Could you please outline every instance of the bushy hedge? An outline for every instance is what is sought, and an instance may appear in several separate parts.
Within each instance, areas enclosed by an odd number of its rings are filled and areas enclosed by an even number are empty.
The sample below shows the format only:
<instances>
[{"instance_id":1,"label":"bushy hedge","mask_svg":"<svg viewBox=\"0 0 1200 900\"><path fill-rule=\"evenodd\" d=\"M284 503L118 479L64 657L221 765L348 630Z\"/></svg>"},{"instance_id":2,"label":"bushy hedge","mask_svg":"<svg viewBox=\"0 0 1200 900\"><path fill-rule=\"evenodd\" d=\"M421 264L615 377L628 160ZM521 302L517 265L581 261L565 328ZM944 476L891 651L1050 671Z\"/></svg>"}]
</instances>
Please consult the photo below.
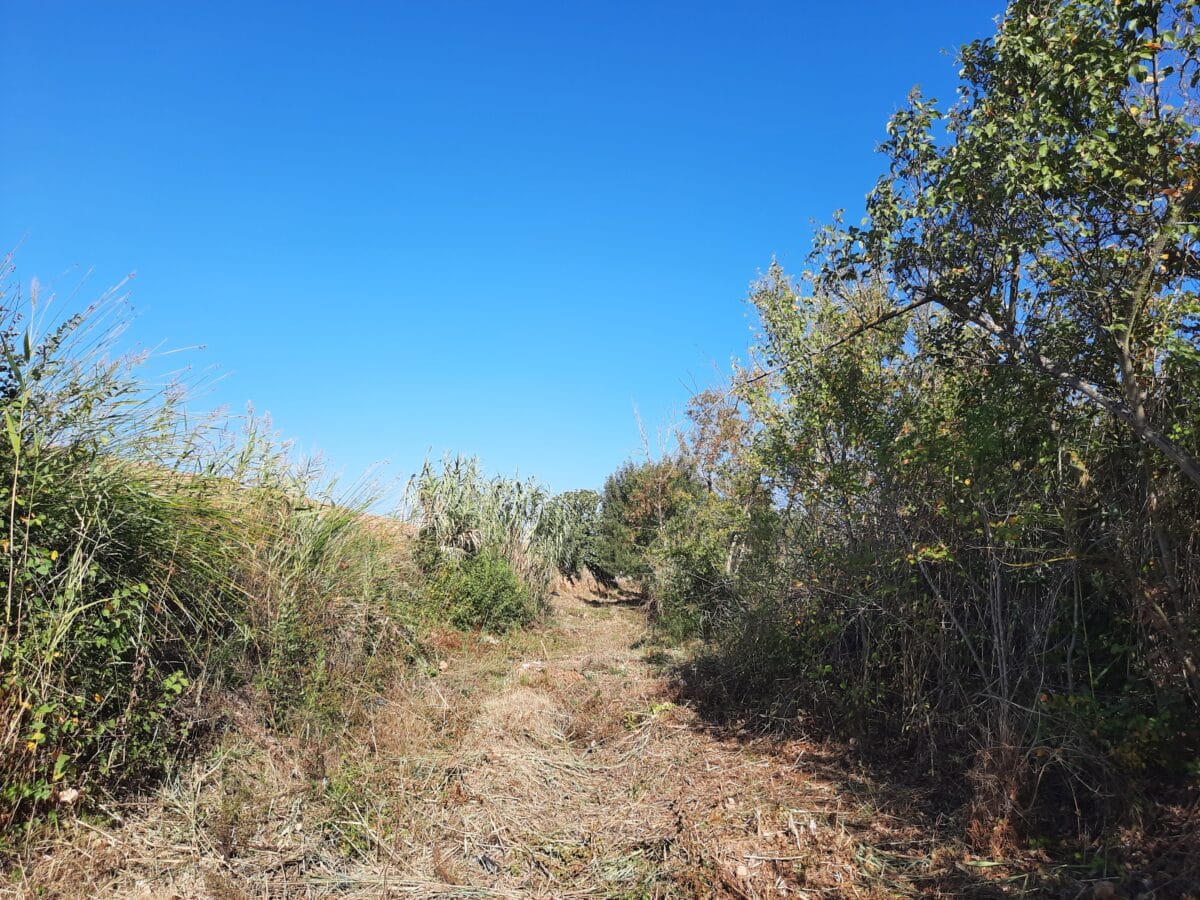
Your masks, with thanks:
<instances>
[{"instance_id":1,"label":"bushy hedge","mask_svg":"<svg viewBox=\"0 0 1200 900\"><path fill-rule=\"evenodd\" d=\"M344 715L344 693L381 674L401 640L399 586L406 563L398 532L385 534L360 512L371 499L366 492L333 499L320 485L318 473L298 465L261 422L248 421L238 433L227 420L193 424L180 405L181 392L151 390L138 370L139 359L114 352L122 311L111 299L41 335L30 325L34 308L7 285L0 295L0 504L6 512L0 542L0 586L4 607L0 631L0 849L18 828L66 806L77 809L145 783L168 767L186 746L200 713L195 701L223 685L250 693L264 722L281 728L305 718L319 729Z\"/></svg>"},{"instance_id":2,"label":"bushy hedge","mask_svg":"<svg viewBox=\"0 0 1200 900\"><path fill-rule=\"evenodd\" d=\"M601 511L593 532L592 546L589 555L600 569L614 576L634 579L648 585L654 573L650 550L659 542L662 529L704 492L690 465L679 459L669 457L658 461L628 462L607 478L603 490Z\"/></svg>"},{"instance_id":3,"label":"bushy hedge","mask_svg":"<svg viewBox=\"0 0 1200 900\"><path fill-rule=\"evenodd\" d=\"M522 583L507 560L492 551L485 550L459 561L445 561L433 576L431 587L433 597L450 625L462 629L479 629L498 632L529 623L535 615L535 605L527 588Z\"/></svg>"}]
</instances>

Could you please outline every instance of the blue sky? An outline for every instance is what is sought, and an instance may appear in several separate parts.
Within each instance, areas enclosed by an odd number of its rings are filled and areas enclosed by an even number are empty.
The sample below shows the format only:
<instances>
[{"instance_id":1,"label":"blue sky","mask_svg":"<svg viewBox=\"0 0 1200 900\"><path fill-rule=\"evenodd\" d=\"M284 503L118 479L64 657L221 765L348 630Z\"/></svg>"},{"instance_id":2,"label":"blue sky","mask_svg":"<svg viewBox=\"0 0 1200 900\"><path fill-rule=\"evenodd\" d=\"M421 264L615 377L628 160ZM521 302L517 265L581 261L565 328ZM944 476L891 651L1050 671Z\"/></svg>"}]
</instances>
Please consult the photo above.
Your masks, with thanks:
<instances>
[{"instance_id":1,"label":"blue sky","mask_svg":"<svg viewBox=\"0 0 1200 900\"><path fill-rule=\"evenodd\" d=\"M270 411L277 427L351 476L382 460L400 478L445 449L478 454L490 471L536 475L557 490L594 485L640 446L635 405L652 439L679 418L691 391L714 382L751 339L746 286L775 254L791 269L801 269L815 221L843 207L856 214L884 161L873 152L912 85L946 99L957 70L947 50L990 32L1003 4L982 0L840 3L156 2L1 2L0 69L4 127L0 129L0 249L16 247L20 279L36 276L66 303L87 301L134 269L135 341L152 346L205 348L184 355L196 369L224 373L202 403Z\"/></svg>"}]
</instances>

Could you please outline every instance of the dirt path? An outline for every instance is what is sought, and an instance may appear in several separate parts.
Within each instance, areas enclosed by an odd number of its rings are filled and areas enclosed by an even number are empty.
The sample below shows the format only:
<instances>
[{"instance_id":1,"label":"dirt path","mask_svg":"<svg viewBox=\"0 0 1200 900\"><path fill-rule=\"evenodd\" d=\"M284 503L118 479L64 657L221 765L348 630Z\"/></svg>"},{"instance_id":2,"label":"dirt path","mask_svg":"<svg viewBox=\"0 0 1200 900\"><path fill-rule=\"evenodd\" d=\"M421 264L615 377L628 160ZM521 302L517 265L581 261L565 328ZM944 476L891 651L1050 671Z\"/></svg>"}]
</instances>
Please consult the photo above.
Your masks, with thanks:
<instances>
[{"instance_id":1,"label":"dirt path","mask_svg":"<svg viewBox=\"0 0 1200 900\"><path fill-rule=\"evenodd\" d=\"M382 697L365 698L354 723L333 750L299 739L283 742L245 722L223 744L125 817L123 828L81 823L21 872L14 890L22 895L217 898L443 896L478 897L883 897L913 893L948 896L997 891L939 848L935 827L907 813L902 803L879 809L881 790L834 755L802 742L769 741L716 731L676 698L667 670L672 652L649 644L643 610L582 596L559 595L549 625L500 640L447 632L432 637L436 654Z\"/></svg>"},{"instance_id":2,"label":"dirt path","mask_svg":"<svg viewBox=\"0 0 1200 900\"><path fill-rule=\"evenodd\" d=\"M413 834L403 855L442 884L425 890L464 894L467 888L509 896L736 897L892 896L904 887L889 872L914 833L887 821L893 817L852 794L855 780L803 743L747 740L713 731L676 700L671 681L659 673L670 654L647 644L647 623L642 609L566 594L555 599L554 626L507 656L508 669L483 678L468 657L444 674L443 683L470 699L473 712L446 749L451 760L436 798L429 796L425 825ZM864 838L893 840L890 850L871 846Z\"/></svg>"}]
</instances>

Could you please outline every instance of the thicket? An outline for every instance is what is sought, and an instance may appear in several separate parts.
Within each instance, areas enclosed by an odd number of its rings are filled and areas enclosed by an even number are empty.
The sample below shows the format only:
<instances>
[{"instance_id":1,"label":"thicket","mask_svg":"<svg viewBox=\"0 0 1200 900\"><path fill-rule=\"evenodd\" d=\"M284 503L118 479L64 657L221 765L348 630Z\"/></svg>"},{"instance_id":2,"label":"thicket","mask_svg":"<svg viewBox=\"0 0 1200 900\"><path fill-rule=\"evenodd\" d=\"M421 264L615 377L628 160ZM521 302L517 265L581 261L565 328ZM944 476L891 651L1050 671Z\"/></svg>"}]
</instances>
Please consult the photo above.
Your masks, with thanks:
<instances>
[{"instance_id":1,"label":"thicket","mask_svg":"<svg viewBox=\"0 0 1200 900\"><path fill-rule=\"evenodd\" d=\"M538 527L544 532L555 534L553 558L558 572L566 578L575 579L589 573L604 583L608 578L595 552L602 498L596 491L583 489L562 493L551 499L543 513Z\"/></svg>"},{"instance_id":2,"label":"thicket","mask_svg":"<svg viewBox=\"0 0 1200 900\"><path fill-rule=\"evenodd\" d=\"M448 524L463 508L437 504L438 554L469 553L471 559L433 579L422 576L410 528L398 519L368 514L380 495L370 484L341 489L276 437L264 419L190 416L183 386L156 387L143 356L118 353L127 310L118 292L55 325L51 300L22 293L8 260L0 296L0 501L5 511L0 546L0 589L5 607L0 647L0 851L12 848L28 825L55 818L62 809L93 809L156 780L193 748L250 715L261 727L301 741L318 756L338 742L360 707L407 663L423 659L420 628L444 614L458 627L495 627L528 621L544 598L566 531L545 526L532 536L527 516L546 505L544 495L517 483L488 484L459 470L458 486L486 487L485 515Z\"/></svg>"},{"instance_id":3,"label":"thicket","mask_svg":"<svg viewBox=\"0 0 1200 900\"><path fill-rule=\"evenodd\" d=\"M1200 75L1195 3L1019 0L1010 4L994 37L962 48L959 99L947 110L916 92L888 125L888 170L871 192L862 226L834 222L818 234L810 269L794 279L775 264L750 292L762 326L751 367L735 372L727 388L696 397L691 424L674 458L620 470L605 490L606 558L618 571L646 578L669 629L712 638L703 681L712 709L780 725L845 734L884 754L907 753L967 785L974 840L999 852L1020 836L1064 829L1084 838L1144 808L1140 798L1169 784L1196 789L1200 770L1198 643L1200 636L1200 310L1197 206L1200 202L1200 114L1194 94ZM667 490L677 471L687 489Z\"/></svg>"},{"instance_id":4,"label":"thicket","mask_svg":"<svg viewBox=\"0 0 1200 900\"><path fill-rule=\"evenodd\" d=\"M606 479L601 498L601 507L593 537L591 555L602 570L640 581L645 586L653 574L647 551L658 539L661 531L698 492L700 486L693 472L679 460L666 458L659 461L648 460L640 464L628 462Z\"/></svg>"},{"instance_id":5,"label":"thicket","mask_svg":"<svg viewBox=\"0 0 1200 900\"><path fill-rule=\"evenodd\" d=\"M407 518L416 530L417 558L427 581L431 607L458 627L477 627L498 631L527 623L545 612L555 577L576 575L588 562L585 551L596 512L595 494L584 491L553 496L535 480L485 476L474 457L447 457L438 467L428 462L409 484Z\"/></svg>"}]
</instances>

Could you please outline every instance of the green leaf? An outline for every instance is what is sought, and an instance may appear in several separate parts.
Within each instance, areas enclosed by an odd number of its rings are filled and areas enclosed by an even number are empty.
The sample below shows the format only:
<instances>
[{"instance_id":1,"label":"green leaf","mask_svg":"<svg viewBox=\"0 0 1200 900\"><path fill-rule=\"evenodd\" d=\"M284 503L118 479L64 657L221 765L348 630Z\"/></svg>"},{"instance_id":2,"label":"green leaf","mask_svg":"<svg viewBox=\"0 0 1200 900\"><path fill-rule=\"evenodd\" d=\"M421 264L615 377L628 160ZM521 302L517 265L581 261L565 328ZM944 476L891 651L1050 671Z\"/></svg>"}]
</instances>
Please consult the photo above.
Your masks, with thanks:
<instances>
[{"instance_id":1,"label":"green leaf","mask_svg":"<svg viewBox=\"0 0 1200 900\"><path fill-rule=\"evenodd\" d=\"M19 457L21 449L21 442L18 430L10 412L7 408L4 410L5 424L6 429L14 456Z\"/></svg>"}]
</instances>

